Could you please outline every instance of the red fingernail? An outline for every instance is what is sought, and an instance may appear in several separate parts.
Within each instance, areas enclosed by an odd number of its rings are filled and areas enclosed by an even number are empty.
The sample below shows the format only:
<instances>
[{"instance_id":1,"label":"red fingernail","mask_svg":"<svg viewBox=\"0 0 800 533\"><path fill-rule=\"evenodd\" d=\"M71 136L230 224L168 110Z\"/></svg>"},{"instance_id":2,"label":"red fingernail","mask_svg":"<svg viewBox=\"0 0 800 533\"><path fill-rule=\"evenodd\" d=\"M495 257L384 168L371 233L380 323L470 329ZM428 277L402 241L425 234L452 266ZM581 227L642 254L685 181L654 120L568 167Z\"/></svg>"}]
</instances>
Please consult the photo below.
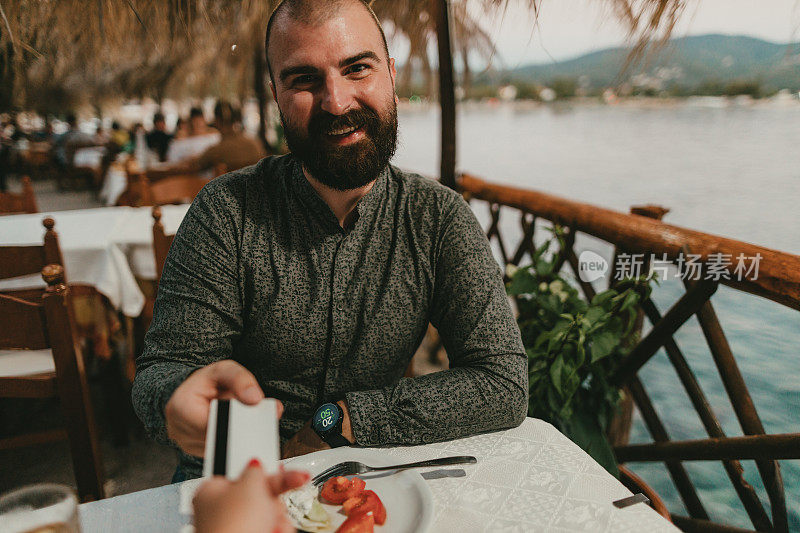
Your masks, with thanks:
<instances>
[{"instance_id":1,"label":"red fingernail","mask_svg":"<svg viewBox=\"0 0 800 533\"><path fill-rule=\"evenodd\" d=\"M261 465L260 461L256 458L254 458L248 463L248 467L257 467Z\"/></svg>"}]
</instances>

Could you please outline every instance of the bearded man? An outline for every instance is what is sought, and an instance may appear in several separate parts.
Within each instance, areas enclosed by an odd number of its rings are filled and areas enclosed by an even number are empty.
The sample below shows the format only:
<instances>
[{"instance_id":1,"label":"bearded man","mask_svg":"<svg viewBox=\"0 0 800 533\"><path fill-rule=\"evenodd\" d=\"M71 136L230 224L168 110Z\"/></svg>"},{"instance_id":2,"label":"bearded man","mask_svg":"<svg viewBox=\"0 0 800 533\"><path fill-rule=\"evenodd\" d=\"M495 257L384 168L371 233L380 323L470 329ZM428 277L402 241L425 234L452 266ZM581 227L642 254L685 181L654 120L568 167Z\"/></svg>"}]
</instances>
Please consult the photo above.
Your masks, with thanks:
<instances>
[{"instance_id":1,"label":"bearded man","mask_svg":"<svg viewBox=\"0 0 800 533\"><path fill-rule=\"evenodd\" d=\"M527 362L518 329L504 291L501 274L482 229L462 197L436 182L389 166L397 138L396 72L381 27L369 7L360 0L286 0L274 11L267 28L266 43L272 93L278 106L291 153L215 179L196 198L176 235L161 278L154 317L137 370L133 394L136 411L152 434L183 449L176 480L199 475L210 399L223 396L254 404L266 395L281 400L285 409L280 425L283 455L287 457L338 445L422 444L517 426L527 411ZM438 330L451 363L448 371L404 379L405 370L431 322Z\"/></svg>"}]
</instances>

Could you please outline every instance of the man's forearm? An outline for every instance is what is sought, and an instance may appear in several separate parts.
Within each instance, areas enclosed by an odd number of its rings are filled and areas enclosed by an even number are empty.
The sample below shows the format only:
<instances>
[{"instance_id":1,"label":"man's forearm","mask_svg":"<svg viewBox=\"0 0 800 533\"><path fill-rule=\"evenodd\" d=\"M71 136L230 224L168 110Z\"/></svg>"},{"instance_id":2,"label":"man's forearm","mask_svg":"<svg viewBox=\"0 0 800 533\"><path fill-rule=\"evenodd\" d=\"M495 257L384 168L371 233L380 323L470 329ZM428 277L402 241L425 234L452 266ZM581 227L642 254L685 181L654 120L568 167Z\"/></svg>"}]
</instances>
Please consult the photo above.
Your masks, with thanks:
<instances>
[{"instance_id":1,"label":"man's forearm","mask_svg":"<svg viewBox=\"0 0 800 533\"><path fill-rule=\"evenodd\" d=\"M164 407L174 391L197 368L176 362L159 362L138 371L133 384L132 395L133 406L137 415L143 423L148 433L153 439L162 444L171 444L167 434L164 413Z\"/></svg>"},{"instance_id":2,"label":"man's forearm","mask_svg":"<svg viewBox=\"0 0 800 533\"><path fill-rule=\"evenodd\" d=\"M528 395L527 388L521 385L527 383L527 361L521 353L484 356L478 363L414 378L403 378L396 385L376 390L351 392L346 395L353 435L357 444L371 446L390 444L419 444L453 439L481 432L505 429L519 425L526 416Z\"/></svg>"}]
</instances>

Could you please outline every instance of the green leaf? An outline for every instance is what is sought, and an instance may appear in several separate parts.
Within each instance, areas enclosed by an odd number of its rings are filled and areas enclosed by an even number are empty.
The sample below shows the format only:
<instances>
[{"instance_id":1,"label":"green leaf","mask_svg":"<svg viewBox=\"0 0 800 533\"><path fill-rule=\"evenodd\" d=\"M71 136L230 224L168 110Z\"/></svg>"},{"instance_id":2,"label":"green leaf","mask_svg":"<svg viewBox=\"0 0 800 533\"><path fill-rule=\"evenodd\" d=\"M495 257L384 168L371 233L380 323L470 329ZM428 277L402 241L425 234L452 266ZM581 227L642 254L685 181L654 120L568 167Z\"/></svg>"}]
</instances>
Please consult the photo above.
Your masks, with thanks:
<instances>
[{"instance_id":1,"label":"green leaf","mask_svg":"<svg viewBox=\"0 0 800 533\"><path fill-rule=\"evenodd\" d=\"M594 338L591 345L591 362L593 363L610 355L619 342L619 337L609 332L603 332Z\"/></svg>"},{"instance_id":2,"label":"green leaf","mask_svg":"<svg viewBox=\"0 0 800 533\"><path fill-rule=\"evenodd\" d=\"M545 242L536 249L534 254L533 257L533 262L536 263L543 254L547 251L550 246L551 242L552 241L548 240Z\"/></svg>"},{"instance_id":3,"label":"green leaf","mask_svg":"<svg viewBox=\"0 0 800 533\"><path fill-rule=\"evenodd\" d=\"M606 313L602 307L596 306L595 307L593 303L593 307L589 308L587 312L585 313L584 318L588 321L590 325L593 325L601 319Z\"/></svg>"},{"instance_id":4,"label":"green leaf","mask_svg":"<svg viewBox=\"0 0 800 533\"><path fill-rule=\"evenodd\" d=\"M540 258L535 264L536 271L539 276L545 277L549 276L552 272L554 266L552 262L545 259Z\"/></svg>"},{"instance_id":5,"label":"green leaf","mask_svg":"<svg viewBox=\"0 0 800 533\"><path fill-rule=\"evenodd\" d=\"M618 294L616 290L610 289L603 292L597 294L592 298L591 303L592 306L601 306L613 298Z\"/></svg>"},{"instance_id":6,"label":"green leaf","mask_svg":"<svg viewBox=\"0 0 800 533\"><path fill-rule=\"evenodd\" d=\"M629 289L620 308L620 312L625 311L634 307L638 303L639 299L639 295L633 289Z\"/></svg>"},{"instance_id":7,"label":"green leaf","mask_svg":"<svg viewBox=\"0 0 800 533\"><path fill-rule=\"evenodd\" d=\"M610 473L618 478L619 472L611 445L598 423L595 416L582 412L576 412L573 417L563 423L564 433Z\"/></svg>"},{"instance_id":8,"label":"green leaf","mask_svg":"<svg viewBox=\"0 0 800 533\"><path fill-rule=\"evenodd\" d=\"M526 267L518 270L507 286L507 293L510 295L520 295L537 292L538 282L536 278Z\"/></svg>"},{"instance_id":9,"label":"green leaf","mask_svg":"<svg viewBox=\"0 0 800 533\"><path fill-rule=\"evenodd\" d=\"M529 367L528 372L529 372L529 376L538 374L547 367L547 361L541 358L536 360L529 363Z\"/></svg>"},{"instance_id":10,"label":"green leaf","mask_svg":"<svg viewBox=\"0 0 800 533\"><path fill-rule=\"evenodd\" d=\"M586 360L586 354L585 343L583 339L581 339L577 347L576 354L576 363L578 367L583 366ZM583 335L582 331L579 335Z\"/></svg>"},{"instance_id":11,"label":"green leaf","mask_svg":"<svg viewBox=\"0 0 800 533\"><path fill-rule=\"evenodd\" d=\"M547 400L550 410L553 415L557 414L561 410L562 404L560 400L558 392L554 388L553 386L547 386Z\"/></svg>"},{"instance_id":12,"label":"green leaf","mask_svg":"<svg viewBox=\"0 0 800 533\"><path fill-rule=\"evenodd\" d=\"M537 350L547 341L548 341L552 333L548 331L542 331L537 337L534 343L532 348Z\"/></svg>"},{"instance_id":13,"label":"green leaf","mask_svg":"<svg viewBox=\"0 0 800 533\"><path fill-rule=\"evenodd\" d=\"M552 384L556 391L560 394L562 393L562 371L564 363L563 357L560 353L554 361L550 368L550 375Z\"/></svg>"}]
</instances>

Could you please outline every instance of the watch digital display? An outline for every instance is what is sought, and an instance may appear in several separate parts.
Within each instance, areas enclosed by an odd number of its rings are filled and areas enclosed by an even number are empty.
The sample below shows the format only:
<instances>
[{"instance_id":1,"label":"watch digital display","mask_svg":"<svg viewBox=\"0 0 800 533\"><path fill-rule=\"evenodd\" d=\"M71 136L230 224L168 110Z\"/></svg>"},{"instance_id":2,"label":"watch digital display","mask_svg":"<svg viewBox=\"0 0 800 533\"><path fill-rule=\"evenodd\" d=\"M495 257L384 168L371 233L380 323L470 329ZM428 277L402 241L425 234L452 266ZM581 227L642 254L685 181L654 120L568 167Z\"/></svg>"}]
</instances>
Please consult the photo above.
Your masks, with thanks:
<instances>
[{"instance_id":1,"label":"watch digital display","mask_svg":"<svg viewBox=\"0 0 800 533\"><path fill-rule=\"evenodd\" d=\"M335 427L339 419L339 410L335 404L330 403L322 406L317 412L314 418L314 429L318 432L323 433Z\"/></svg>"}]
</instances>

